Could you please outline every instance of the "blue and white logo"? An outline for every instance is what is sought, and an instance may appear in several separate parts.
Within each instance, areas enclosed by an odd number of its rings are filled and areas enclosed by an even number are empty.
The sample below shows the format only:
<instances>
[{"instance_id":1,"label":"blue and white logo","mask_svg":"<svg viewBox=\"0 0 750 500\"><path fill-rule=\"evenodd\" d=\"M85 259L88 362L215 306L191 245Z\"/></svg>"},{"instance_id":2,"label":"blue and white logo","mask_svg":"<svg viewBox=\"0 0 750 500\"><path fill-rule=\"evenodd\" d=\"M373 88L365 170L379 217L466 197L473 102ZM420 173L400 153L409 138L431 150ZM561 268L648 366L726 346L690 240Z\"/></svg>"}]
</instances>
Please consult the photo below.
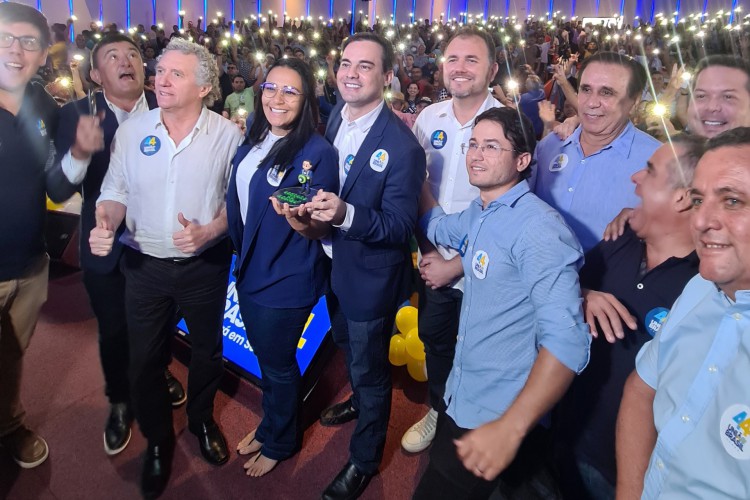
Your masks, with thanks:
<instances>
[{"instance_id":1,"label":"blue and white logo","mask_svg":"<svg viewBox=\"0 0 750 500\"><path fill-rule=\"evenodd\" d=\"M490 261L489 256L486 251L480 250L474 254L472 261L472 270L474 275L479 279L485 279Z\"/></svg>"},{"instance_id":2,"label":"blue and white logo","mask_svg":"<svg viewBox=\"0 0 750 500\"><path fill-rule=\"evenodd\" d=\"M355 158L355 156L351 154L348 154L345 160L344 169L345 176L346 175L348 175L352 165Z\"/></svg>"},{"instance_id":3,"label":"blue and white logo","mask_svg":"<svg viewBox=\"0 0 750 500\"><path fill-rule=\"evenodd\" d=\"M653 337L658 333L668 316L669 310L663 307L658 307L649 311L646 316L644 321L646 330L647 333Z\"/></svg>"},{"instance_id":4,"label":"blue and white logo","mask_svg":"<svg viewBox=\"0 0 750 500\"><path fill-rule=\"evenodd\" d=\"M160 147L160 141L158 137L152 135L145 138L140 145L140 150L143 154L147 156L151 156L155 154L159 151Z\"/></svg>"},{"instance_id":5,"label":"blue and white logo","mask_svg":"<svg viewBox=\"0 0 750 500\"><path fill-rule=\"evenodd\" d=\"M431 138L431 142L432 146L436 149L442 149L445 145L447 141L447 135L445 131L441 130L437 130L432 133Z\"/></svg>"}]
</instances>

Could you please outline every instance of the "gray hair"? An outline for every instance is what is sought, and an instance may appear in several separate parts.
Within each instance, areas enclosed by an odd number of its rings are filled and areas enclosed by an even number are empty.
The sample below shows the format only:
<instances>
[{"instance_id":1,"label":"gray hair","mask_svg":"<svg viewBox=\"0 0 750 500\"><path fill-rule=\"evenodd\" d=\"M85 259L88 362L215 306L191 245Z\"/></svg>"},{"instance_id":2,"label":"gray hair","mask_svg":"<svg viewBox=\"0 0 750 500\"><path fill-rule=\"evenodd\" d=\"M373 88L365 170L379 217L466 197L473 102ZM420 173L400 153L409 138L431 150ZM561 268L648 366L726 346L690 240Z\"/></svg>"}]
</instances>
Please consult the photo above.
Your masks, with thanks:
<instances>
[{"instance_id":1,"label":"gray hair","mask_svg":"<svg viewBox=\"0 0 750 500\"><path fill-rule=\"evenodd\" d=\"M218 67L213 57L208 50L202 45L178 37L174 37L169 43L162 53L160 58L170 51L177 51L186 55L194 55L198 61L198 65L195 71L196 83L200 86L210 86L211 88L207 95L203 99L203 104L210 108L216 101L221 99L221 96L218 73Z\"/></svg>"},{"instance_id":2,"label":"gray hair","mask_svg":"<svg viewBox=\"0 0 750 500\"><path fill-rule=\"evenodd\" d=\"M540 90L543 88L543 84L540 78L536 75L530 74L527 78L525 85L527 92Z\"/></svg>"}]
</instances>

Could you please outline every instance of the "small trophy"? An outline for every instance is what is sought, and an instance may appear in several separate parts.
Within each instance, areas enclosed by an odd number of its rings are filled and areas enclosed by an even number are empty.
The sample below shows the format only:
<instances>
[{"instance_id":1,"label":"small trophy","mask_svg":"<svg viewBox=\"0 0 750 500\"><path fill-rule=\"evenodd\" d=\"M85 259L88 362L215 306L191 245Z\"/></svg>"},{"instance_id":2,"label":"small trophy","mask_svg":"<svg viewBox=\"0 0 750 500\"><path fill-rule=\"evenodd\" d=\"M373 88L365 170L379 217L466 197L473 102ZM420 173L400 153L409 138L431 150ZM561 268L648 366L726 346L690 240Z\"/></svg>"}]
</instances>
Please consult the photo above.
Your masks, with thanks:
<instances>
[{"instance_id":1,"label":"small trophy","mask_svg":"<svg viewBox=\"0 0 750 500\"><path fill-rule=\"evenodd\" d=\"M311 189L311 181L313 173L312 165L309 161L305 160L302 165L302 171L298 176L298 180L301 186L283 188L273 193L273 195L281 204L286 203L291 207L297 207L309 201L313 198L314 194Z\"/></svg>"}]
</instances>

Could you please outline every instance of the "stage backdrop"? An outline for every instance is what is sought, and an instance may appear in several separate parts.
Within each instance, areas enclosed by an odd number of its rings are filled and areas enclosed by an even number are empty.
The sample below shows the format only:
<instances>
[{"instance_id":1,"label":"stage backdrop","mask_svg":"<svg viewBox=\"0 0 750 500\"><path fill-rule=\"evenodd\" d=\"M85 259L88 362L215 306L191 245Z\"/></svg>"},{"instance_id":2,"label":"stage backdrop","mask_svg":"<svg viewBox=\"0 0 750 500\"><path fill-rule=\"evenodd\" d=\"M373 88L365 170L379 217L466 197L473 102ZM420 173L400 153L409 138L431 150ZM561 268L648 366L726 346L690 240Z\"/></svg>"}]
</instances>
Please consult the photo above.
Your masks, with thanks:
<instances>
[{"instance_id":1,"label":"stage backdrop","mask_svg":"<svg viewBox=\"0 0 750 500\"><path fill-rule=\"evenodd\" d=\"M200 16L209 19L216 17L217 12L222 12L227 19L243 19L257 13L272 10L277 13L287 12L290 17L311 16L317 20L321 15L324 19L346 17L351 10L357 17L359 12L368 13L372 20L377 16L388 20L394 12L398 23L408 23L412 12L415 18L439 19L441 14L448 18L458 18L461 12L501 16L515 15L524 18L530 14L543 16L550 11L560 11L560 16L597 17L608 17L615 13L622 13L629 23L636 16L647 19L660 12L667 15L678 10L682 16L704 11L712 13L738 5L738 0L436 0L432 3L421 0L315 0L298 1L292 0L16 0L22 3L41 8L51 23L64 22L73 12L78 19L78 30L90 21L101 19L105 22L115 22L124 27L140 24L149 25L160 22L168 26L178 23L178 13L180 9L185 11L187 20L196 19Z\"/></svg>"}]
</instances>

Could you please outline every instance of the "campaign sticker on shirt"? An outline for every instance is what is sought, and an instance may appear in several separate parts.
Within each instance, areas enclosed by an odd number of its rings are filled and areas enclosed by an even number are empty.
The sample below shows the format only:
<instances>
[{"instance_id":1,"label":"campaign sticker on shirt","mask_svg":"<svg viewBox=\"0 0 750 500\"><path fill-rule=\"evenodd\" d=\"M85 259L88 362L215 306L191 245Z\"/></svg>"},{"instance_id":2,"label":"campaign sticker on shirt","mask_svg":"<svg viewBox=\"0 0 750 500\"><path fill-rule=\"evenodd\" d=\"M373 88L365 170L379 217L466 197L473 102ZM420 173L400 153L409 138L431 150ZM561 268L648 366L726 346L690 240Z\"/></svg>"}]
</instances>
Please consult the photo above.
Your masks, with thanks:
<instances>
[{"instance_id":1,"label":"campaign sticker on shirt","mask_svg":"<svg viewBox=\"0 0 750 500\"><path fill-rule=\"evenodd\" d=\"M267 174L267 181L271 186L278 187L283 179L286 171L280 171L280 165L274 165L273 168L268 169Z\"/></svg>"},{"instance_id":2,"label":"campaign sticker on shirt","mask_svg":"<svg viewBox=\"0 0 750 500\"><path fill-rule=\"evenodd\" d=\"M554 172L559 171L563 169L567 166L569 160L567 155L562 153L555 156L549 166L549 171Z\"/></svg>"},{"instance_id":3,"label":"campaign sticker on shirt","mask_svg":"<svg viewBox=\"0 0 750 500\"><path fill-rule=\"evenodd\" d=\"M669 313L669 310L663 307L658 307L651 310L646 314L644 322L647 333L653 337L658 333L666 320Z\"/></svg>"},{"instance_id":4,"label":"campaign sticker on shirt","mask_svg":"<svg viewBox=\"0 0 750 500\"><path fill-rule=\"evenodd\" d=\"M458 249L458 253L463 257L465 254L468 246L468 242L469 240L468 235L465 235L459 245Z\"/></svg>"},{"instance_id":5,"label":"campaign sticker on shirt","mask_svg":"<svg viewBox=\"0 0 750 500\"><path fill-rule=\"evenodd\" d=\"M447 135L445 131L441 130L437 130L432 133L431 138L431 142L432 146L436 149L442 149L445 145L447 141Z\"/></svg>"},{"instance_id":6,"label":"campaign sticker on shirt","mask_svg":"<svg viewBox=\"0 0 750 500\"><path fill-rule=\"evenodd\" d=\"M38 119L37 125L39 132L42 137L46 137L47 136L47 132L45 123L42 119Z\"/></svg>"},{"instance_id":7,"label":"campaign sticker on shirt","mask_svg":"<svg viewBox=\"0 0 750 500\"><path fill-rule=\"evenodd\" d=\"M345 160L344 167L344 171L345 175L348 175L352 165L355 158L355 156L351 154L348 154Z\"/></svg>"},{"instance_id":8,"label":"campaign sticker on shirt","mask_svg":"<svg viewBox=\"0 0 750 500\"><path fill-rule=\"evenodd\" d=\"M370 165L371 169L377 172L383 172L387 166L389 157L387 152L383 149L378 149L371 155L370 160Z\"/></svg>"},{"instance_id":9,"label":"campaign sticker on shirt","mask_svg":"<svg viewBox=\"0 0 750 500\"><path fill-rule=\"evenodd\" d=\"M160 148L160 140L155 136L151 135L144 138L140 145L140 150L144 155L149 156L156 154Z\"/></svg>"},{"instance_id":10,"label":"campaign sticker on shirt","mask_svg":"<svg viewBox=\"0 0 750 500\"><path fill-rule=\"evenodd\" d=\"M750 407L742 404L734 404L725 410L720 420L719 429L719 434L721 442L726 452L735 459L744 460L750 459L750 449L746 449L747 444L747 437L750 432Z\"/></svg>"},{"instance_id":11,"label":"campaign sticker on shirt","mask_svg":"<svg viewBox=\"0 0 750 500\"><path fill-rule=\"evenodd\" d=\"M478 250L474 255L472 262L472 270L474 275L479 279L485 279L487 271L489 264L489 258L488 253L482 250Z\"/></svg>"}]
</instances>

